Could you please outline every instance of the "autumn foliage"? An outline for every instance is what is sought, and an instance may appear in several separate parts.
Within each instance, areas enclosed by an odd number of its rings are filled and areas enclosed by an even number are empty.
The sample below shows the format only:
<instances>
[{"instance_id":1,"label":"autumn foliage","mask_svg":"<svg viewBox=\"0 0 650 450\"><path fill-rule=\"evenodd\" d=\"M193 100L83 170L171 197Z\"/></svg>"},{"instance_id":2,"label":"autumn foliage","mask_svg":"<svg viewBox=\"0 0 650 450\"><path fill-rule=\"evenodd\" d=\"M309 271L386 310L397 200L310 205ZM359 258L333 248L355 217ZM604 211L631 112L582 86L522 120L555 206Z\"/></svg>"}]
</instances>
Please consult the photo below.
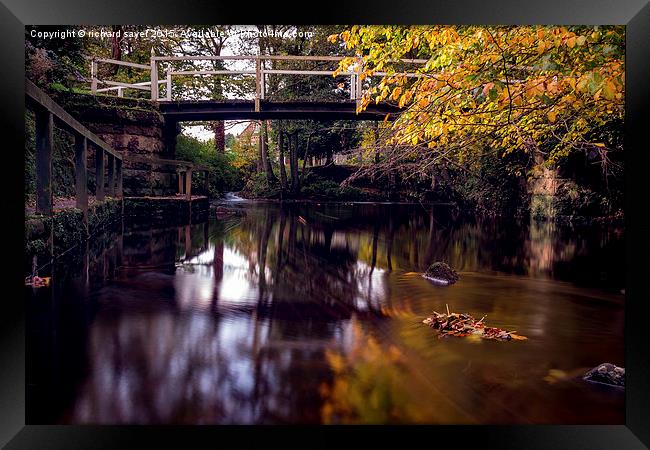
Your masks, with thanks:
<instances>
[{"instance_id":1,"label":"autumn foliage","mask_svg":"<svg viewBox=\"0 0 650 450\"><path fill-rule=\"evenodd\" d=\"M364 95L359 111L372 103L389 102L405 108L393 124L390 143L423 146L436 150L454 151L461 160L473 150L487 146L505 153L519 151L541 154L546 162L555 162L575 150L609 151L615 149L616 141L607 142L597 130L624 118L624 26L503 26L495 27L473 26L354 26L340 34L330 36L331 42L338 42L357 56L342 60L338 71L356 70L364 82ZM407 62L403 59L417 59L422 61Z\"/></svg>"}]
</instances>

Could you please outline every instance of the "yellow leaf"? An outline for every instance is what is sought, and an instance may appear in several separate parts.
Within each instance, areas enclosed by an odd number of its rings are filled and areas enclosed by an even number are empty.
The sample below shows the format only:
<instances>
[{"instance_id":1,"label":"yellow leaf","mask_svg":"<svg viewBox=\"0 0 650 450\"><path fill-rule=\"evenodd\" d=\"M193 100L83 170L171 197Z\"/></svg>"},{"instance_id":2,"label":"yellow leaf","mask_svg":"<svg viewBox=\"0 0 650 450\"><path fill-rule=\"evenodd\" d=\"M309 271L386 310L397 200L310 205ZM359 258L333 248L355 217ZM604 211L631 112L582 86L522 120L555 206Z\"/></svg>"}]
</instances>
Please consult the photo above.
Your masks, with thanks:
<instances>
[{"instance_id":1,"label":"yellow leaf","mask_svg":"<svg viewBox=\"0 0 650 450\"><path fill-rule=\"evenodd\" d=\"M392 100L397 100L402 90L403 89L399 86L396 86L392 92L391 97Z\"/></svg>"},{"instance_id":2,"label":"yellow leaf","mask_svg":"<svg viewBox=\"0 0 650 450\"><path fill-rule=\"evenodd\" d=\"M551 123L553 123L556 121L557 113L557 112L550 110L547 114L547 116Z\"/></svg>"},{"instance_id":3,"label":"yellow leaf","mask_svg":"<svg viewBox=\"0 0 650 450\"><path fill-rule=\"evenodd\" d=\"M567 45L569 48L573 48L575 46L576 40L575 36L573 36L567 39Z\"/></svg>"}]
</instances>

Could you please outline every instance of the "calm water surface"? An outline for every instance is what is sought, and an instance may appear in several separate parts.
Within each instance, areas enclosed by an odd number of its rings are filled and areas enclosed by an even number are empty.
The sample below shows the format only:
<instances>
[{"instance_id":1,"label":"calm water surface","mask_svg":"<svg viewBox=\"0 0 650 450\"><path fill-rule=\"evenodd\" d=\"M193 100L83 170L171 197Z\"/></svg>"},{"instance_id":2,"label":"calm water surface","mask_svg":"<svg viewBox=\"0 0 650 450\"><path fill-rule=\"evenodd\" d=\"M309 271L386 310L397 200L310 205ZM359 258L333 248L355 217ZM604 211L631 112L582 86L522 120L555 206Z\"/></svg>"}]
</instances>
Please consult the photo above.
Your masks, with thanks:
<instances>
[{"instance_id":1,"label":"calm water surface","mask_svg":"<svg viewBox=\"0 0 650 450\"><path fill-rule=\"evenodd\" d=\"M126 226L94 241L73 260L61 261L54 269L53 288L27 289L27 423L203 423L238 424L329 423L624 423L624 390L585 383L579 377L585 370L605 361L624 366L624 238L622 229L602 227L561 227L553 224L515 223L459 218L445 206L346 204L275 205L233 202L242 215L181 227ZM434 310L443 312L448 304L451 310L486 318L488 325L514 330L530 339L519 342L497 342L458 338L440 339L420 321ZM435 286L417 274L434 261L446 261L460 272L460 281L451 287Z\"/></svg>"}]
</instances>

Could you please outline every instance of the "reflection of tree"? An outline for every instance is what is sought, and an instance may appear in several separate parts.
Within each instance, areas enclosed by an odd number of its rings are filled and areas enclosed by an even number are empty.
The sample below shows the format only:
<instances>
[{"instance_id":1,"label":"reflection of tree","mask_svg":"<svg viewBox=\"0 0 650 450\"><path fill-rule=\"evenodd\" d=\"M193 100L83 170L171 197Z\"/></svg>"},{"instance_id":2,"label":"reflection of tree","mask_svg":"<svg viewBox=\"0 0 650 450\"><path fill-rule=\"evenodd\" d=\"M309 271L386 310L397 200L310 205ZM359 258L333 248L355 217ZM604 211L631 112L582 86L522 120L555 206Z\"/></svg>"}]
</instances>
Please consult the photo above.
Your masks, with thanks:
<instances>
[{"instance_id":1,"label":"reflection of tree","mask_svg":"<svg viewBox=\"0 0 650 450\"><path fill-rule=\"evenodd\" d=\"M323 402L321 409L322 423L349 424L426 423L472 423L471 417L458 406L455 401L442 390L433 387L427 375L423 376L412 366L419 364L390 341L386 342L372 334L373 327L354 320L350 323L352 342L347 350L327 350L325 356L333 374L331 382L321 383L319 389ZM419 334L415 338L419 345L423 335ZM441 353L442 358L449 357Z\"/></svg>"}]
</instances>

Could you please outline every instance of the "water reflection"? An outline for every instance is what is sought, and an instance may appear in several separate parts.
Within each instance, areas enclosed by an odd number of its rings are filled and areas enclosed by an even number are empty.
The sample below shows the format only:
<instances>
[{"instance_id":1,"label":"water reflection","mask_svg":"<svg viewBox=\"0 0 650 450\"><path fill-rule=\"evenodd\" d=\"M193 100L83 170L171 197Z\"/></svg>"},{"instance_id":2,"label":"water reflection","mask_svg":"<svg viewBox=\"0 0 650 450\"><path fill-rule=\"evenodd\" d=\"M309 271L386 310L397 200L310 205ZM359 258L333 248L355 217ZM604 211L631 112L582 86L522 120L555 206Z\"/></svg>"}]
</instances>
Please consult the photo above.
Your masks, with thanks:
<instances>
[{"instance_id":1,"label":"water reflection","mask_svg":"<svg viewBox=\"0 0 650 450\"><path fill-rule=\"evenodd\" d=\"M598 228L572 229L551 225L466 220L441 207L370 205L241 205L246 214L222 220L179 227L127 229L104 254L114 255L93 284L56 278L49 309L30 292L28 357L43 371L28 371L28 422L108 423L623 423L623 394L590 387L572 377L559 383L545 381L550 371L574 371L606 361L623 365L623 308L621 268L623 244L621 231ZM438 341L419 321L433 309L443 310L445 303L457 310L487 316L491 324L529 335L529 342L512 344L458 340ZM461 281L451 288L436 287L413 273L441 259L461 270ZM47 329L59 334L58 350L50 351ZM55 360L43 368L42 359Z\"/></svg>"}]
</instances>

